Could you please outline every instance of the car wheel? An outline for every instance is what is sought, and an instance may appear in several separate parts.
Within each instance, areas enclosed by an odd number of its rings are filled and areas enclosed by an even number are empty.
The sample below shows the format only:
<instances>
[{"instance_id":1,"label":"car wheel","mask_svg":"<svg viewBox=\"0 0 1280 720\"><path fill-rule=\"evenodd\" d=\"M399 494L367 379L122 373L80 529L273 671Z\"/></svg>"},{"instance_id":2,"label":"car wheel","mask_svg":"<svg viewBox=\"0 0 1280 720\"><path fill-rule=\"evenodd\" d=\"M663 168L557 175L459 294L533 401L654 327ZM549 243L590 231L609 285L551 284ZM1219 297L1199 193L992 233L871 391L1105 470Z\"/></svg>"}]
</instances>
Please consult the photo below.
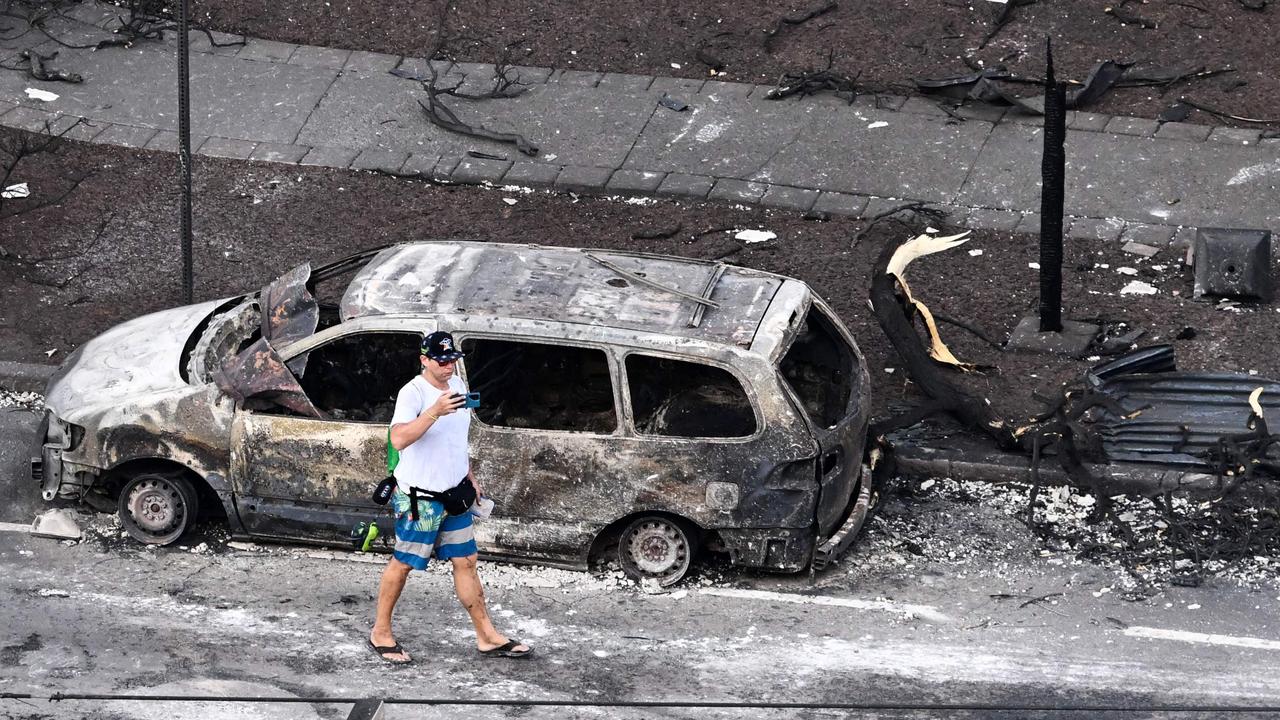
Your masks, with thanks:
<instances>
[{"instance_id":1,"label":"car wheel","mask_svg":"<svg viewBox=\"0 0 1280 720\"><path fill-rule=\"evenodd\" d=\"M180 538L193 523L198 511L198 496L190 481L180 472L147 472L134 477L123 487L118 500L118 514L127 532L136 539L147 544L168 545Z\"/></svg>"},{"instance_id":2,"label":"car wheel","mask_svg":"<svg viewBox=\"0 0 1280 720\"><path fill-rule=\"evenodd\" d=\"M637 581L655 580L663 587L674 585L684 578L691 566L697 548L694 534L686 524L671 518L659 516L648 516L634 520L623 532L619 539L618 552L620 564L626 574Z\"/></svg>"}]
</instances>

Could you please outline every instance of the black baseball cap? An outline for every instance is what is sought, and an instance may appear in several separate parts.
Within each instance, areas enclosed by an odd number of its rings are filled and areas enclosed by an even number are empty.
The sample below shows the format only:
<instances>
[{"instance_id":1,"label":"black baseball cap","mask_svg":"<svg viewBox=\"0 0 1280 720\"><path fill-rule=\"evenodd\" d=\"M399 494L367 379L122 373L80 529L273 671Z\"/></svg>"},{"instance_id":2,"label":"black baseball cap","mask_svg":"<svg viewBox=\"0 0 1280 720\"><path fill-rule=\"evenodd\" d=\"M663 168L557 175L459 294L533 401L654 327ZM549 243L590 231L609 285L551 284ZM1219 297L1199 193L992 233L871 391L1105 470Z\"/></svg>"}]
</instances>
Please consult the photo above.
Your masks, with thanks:
<instances>
[{"instance_id":1,"label":"black baseball cap","mask_svg":"<svg viewBox=\"0 0 1280 720\"><path fill-rule=\"evenodd\" d=\"M463 353L458 351L453 337L449 332L441 331L429 333L423 340L421 346L421 354L435 361L457 360L463 357Z\"/></svg>"}]
</instances>

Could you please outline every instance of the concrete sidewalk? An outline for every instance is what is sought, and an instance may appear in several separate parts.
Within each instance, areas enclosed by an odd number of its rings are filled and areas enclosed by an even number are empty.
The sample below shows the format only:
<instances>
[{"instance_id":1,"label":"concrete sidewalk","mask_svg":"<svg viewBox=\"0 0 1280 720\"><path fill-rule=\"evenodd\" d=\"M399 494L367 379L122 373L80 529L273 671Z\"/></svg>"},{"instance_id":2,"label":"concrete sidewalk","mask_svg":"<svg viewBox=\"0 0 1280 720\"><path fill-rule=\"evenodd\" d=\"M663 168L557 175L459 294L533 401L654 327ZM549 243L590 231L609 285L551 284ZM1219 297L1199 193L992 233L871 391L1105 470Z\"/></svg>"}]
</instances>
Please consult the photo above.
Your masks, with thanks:
<instances>
[{"instance_id":1,"label":"concrete sidewalk","mask_svg":"<svg viewBox=\"0 0 1280 720\"><path fill-rule=\"evenodd\" d=\"M961 123L924 98L861 96L851 105L829 96L773 101L765 98L768 87L710 81L530 68L518 69L530 90L519 98L478 102L446 98L463 122L524 135L541 150L535 158L522 155L511 146L448 133L427 123L417 102L425 96L418 83L388 74L392 68L422 71L424 60L250 39L244 46L212 47L203 33L193 33L192 80L193 136L200 155L417 174L460 183L492 182L579 191L705 199L866 216L910 199L942 207L958 223L980 228L1038 230L1040 120L994 109L961 109ZM1077 237L1132 240L1153 244L1188 241L1197 226L1280 228L1280 139L1260 139L1260 132L1077 112L1069 117L1067 189L1068 234ZM39 83L18 72L0 72L0 125L39 131L47 120L56 131L86 118L68 137L127 146L176 151L176 40L94 51L72 51L47 41L39 51L60 50L56 67L84 74L84 84ZM102 29L120 10L91 4L76 7L80 22L50 24L50 31L74 42L107 38ZM475 88L489 84L493 67L469 64L456 67ZM1 44L5 58L36 40L27 37ZM658 104L665 93L690 105L678 113ZM59 94L52 103L27 98L27 87ZM502 160L470 158L468 150L501 156Z\"/></svg>"}]
</instances>

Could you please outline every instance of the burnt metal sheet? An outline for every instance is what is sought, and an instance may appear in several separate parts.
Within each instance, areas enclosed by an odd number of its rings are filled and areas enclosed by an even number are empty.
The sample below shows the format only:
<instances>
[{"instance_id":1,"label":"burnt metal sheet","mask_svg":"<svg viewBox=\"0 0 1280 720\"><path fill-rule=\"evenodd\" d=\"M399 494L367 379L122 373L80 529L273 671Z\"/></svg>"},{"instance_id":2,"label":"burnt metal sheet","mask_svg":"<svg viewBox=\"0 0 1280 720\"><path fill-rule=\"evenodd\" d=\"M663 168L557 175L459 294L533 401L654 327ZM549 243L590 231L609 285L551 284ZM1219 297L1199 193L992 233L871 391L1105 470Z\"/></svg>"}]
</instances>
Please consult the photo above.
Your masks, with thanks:
<instances>
[{"instance_id":1,"label":"burnt metal sheet","mask_svg":"<svg viewBox=\"0 0 1280 720\"><path fill-rule=\"evenodd\" d=\"M282 348L314 334L319 322L319 305L307 285L311 272L310 263L305 263L284 274L264 287L260 293L259 304L262 310L261 321L261 336L273 346ZM288 369L299 378L304 375L308 357L306 352L288 361Z\"/></svg>"},{"instance_id":2,"label":"burnt metal sheet","mask_svg":"<svg viewBox=\"0 0 1280 720\"><path fill-rule=\"evenodd\" d=\"M1241 374L1166 372L1120 375L1107 380L1099 389L1122 407L1126 414L1121 417L1110 411L1102 411L1095 426L1108 459L1204 468L1211 466L1202 455L1217 445L1219 438L1250 432L1247 424L1251 411L1248 400L1254 389L1264 388L1259 402L1268 418L1280 417L1280 382Z\"/></svg>"},{"instance_id":3,"label":"burnt metal sheet","mask_svg":"<svg viewBox=\"0 0 1280 720\"><path fill-rule=\"evenodd\" d=\"M234 399L238 405L250 404L254 401L263 401L282 406L309 417L324 418L324 414L313 405L281 357L265 338L259 338L255 343L223 364L221 368L213 373L213 379L218 388Z\"/></svg>"},{"instance_id":4,"label":"burnt metal sheet","mask_svg":"<svg viewBox=\"0 0 1280 720\"><path fill-rule=\"evenodd\" d=\"M681 258L610 251L550 247L474 242L433 242L402 245L380 254L356 275L343 298L341 306L343 320L365 315L401 313L462 313L598 325L748 346L784 278L741 268L726 268L706 298L720 306L715 308L672 292L703 298L717 263ZM706 306L699 326L690 328L689 320L698 306ZM590 257L645 279L648 283L636 282Z\"/></svg>"}]
</instances>

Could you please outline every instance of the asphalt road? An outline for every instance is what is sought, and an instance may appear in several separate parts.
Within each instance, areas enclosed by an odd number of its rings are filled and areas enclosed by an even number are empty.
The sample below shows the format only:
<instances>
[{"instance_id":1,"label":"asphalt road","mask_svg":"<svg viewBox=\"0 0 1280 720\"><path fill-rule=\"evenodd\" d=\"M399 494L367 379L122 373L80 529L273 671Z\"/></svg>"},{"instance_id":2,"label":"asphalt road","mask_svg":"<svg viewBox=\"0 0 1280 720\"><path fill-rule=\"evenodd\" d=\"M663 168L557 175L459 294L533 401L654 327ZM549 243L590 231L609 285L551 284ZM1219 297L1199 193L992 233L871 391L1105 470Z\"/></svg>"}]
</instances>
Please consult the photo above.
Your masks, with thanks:
<instances>
[{"instance_id":1,"label":"asphalt road","mask_svg":"<svg viewBox=\"0 0 1280 720\"><path fill-rule=\"evenodd\" d=\"M381 558L281 546L223 545L145 549L123 538L109 518L84 516L88 537L81 544L41 539L13 530L0 532L0 693L30 693L37 699L1 699L0 717L103 718L345 718L351 705L151 701L46 701L52 692L242 697L377 697L565 701L685 701L787 703L945 704L1146 708L1173 705L1280 705L1280 601L1275 590L1253 592L1230 586L1174 589L1142 603L1099 592L1103 572L1087 565L1042 563L1030 556L1016 574L991 574L978 567L956 572L907 572L869 580L837 566L810 588L807 578L712 572L672 594L648 595L618 577L492 564L481 568L499 626L537 647L535 658L519 661L480 658L443 567L413 576L397 617L399 638L419 660L411 667L389 668L364 647ZM522 717L841 717L835 710L539 707L519 711ZM5 519L11 522L31 493L20 444L36 422L31 414L0 412L0 453ZM1223 717L1223 713L901 712L861 712L858 717ZM438 717L441 709L419 705L392 705L387 719ZM450 708L471 718L506 717L511 707ZM1252 712L1234 717L1280 717Z\"/></svg>"}]
</instances>

